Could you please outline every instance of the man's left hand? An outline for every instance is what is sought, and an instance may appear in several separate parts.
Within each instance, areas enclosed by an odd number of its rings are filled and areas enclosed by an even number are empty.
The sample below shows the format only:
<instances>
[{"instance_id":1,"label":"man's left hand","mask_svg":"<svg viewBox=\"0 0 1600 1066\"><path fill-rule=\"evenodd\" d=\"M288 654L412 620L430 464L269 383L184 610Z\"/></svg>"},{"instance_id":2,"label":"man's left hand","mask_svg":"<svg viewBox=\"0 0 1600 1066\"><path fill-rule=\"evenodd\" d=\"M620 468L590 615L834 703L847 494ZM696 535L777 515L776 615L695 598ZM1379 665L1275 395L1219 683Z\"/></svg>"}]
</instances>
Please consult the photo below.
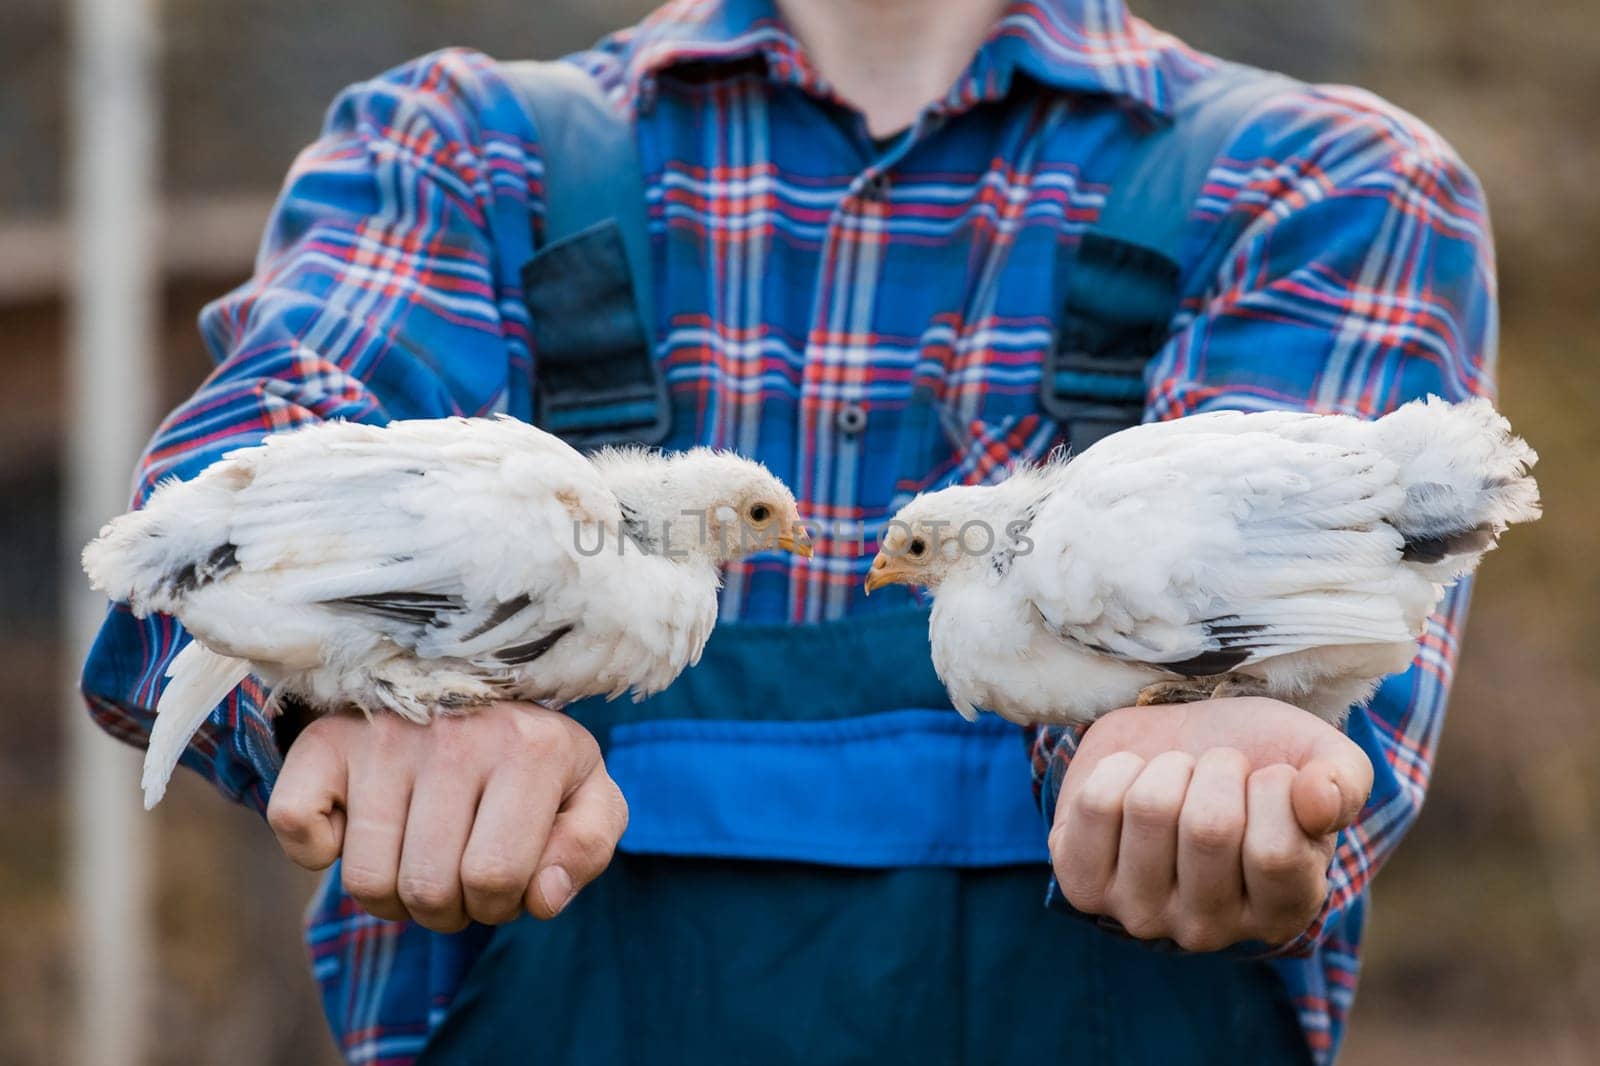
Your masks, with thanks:
<instances>
[{"instance_id":1,"label":"man's left hand","mask_svg":"<svg viewBox=\"0 0 1600 1066\"><path fill-rule=\"evenodd\" d=\"M1370 792L1374 775L1368 757L1339 730L1303 710L1269 699L1241 698L1177 705L1124 708L1102 716L1088 729L1064 776L1049 841L1055 875L1067 900L1080 911L1112 918L1139 939L1169 938L1188 951L1214 951L1248 939L1281 946L1303 932L1318 914L1327 895L1327 872L1338 832L1354 820Z\"/></svg>"}]
</instances>

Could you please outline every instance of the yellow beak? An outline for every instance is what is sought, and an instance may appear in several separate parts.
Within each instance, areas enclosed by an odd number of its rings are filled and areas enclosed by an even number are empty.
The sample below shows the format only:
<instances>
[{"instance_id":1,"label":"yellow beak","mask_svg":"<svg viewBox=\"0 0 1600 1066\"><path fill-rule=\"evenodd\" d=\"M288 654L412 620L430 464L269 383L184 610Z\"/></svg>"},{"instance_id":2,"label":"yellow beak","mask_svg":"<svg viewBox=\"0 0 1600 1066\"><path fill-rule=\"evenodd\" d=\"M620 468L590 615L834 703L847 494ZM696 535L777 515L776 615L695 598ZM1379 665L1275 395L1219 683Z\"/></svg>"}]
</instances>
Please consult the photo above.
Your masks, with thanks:
<instances>
[{"instance_id":1,"label":"yellow beak","mask_svg":"<svg viewBox=\"0 0 1600 1066\"><path fill-rule=\"evenodd\" d=\"M793 531L780 534L776 540L779 547L805 558L811 558L814 551L810 533L803 524L795 523L792 527Z\"/></svg>"},{"instance_id":2,"label":"yellow beak","mask_svg":"<svg viewBox=\"0 0 1600 1066\"><path fill-rule=\"evenodd\" d=\"M865 590L868 595L877 589L892 584L907 584L914 583L913 575L900 559L886 555L880 551L875 558L866 579Z\"/></svg>"}]
</instances>

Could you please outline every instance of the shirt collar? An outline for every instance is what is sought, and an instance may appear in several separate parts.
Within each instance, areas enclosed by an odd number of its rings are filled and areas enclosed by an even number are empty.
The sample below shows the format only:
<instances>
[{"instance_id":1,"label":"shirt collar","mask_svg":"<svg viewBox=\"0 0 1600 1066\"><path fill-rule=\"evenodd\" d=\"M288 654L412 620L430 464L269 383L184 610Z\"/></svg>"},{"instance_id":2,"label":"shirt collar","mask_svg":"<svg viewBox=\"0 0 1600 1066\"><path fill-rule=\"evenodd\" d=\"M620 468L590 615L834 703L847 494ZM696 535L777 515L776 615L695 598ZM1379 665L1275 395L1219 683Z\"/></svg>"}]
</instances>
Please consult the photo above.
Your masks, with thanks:
<instances>
[{"instance_id":1,"label":"shirt collar","mask_svg":"<svg viewBox=\"0 0 1600 1066\"><path fill-rule=\"evenodd\" d=\"M973 61L938 108L955 111L1005 96L1018 72L1036 82L1062 91L1106 95L1139 105L1160 116L1170 116L1172 100L1171 74L1167 69L1173 42L1130 14L1122 0L1015 0L999 19ZM629 34L630 88L647 93L656 76L669 70L761 61L772 79L790 83L822 96L831 92L775 9L773 0L672 0Z\"/></svg>"}]
</instances>

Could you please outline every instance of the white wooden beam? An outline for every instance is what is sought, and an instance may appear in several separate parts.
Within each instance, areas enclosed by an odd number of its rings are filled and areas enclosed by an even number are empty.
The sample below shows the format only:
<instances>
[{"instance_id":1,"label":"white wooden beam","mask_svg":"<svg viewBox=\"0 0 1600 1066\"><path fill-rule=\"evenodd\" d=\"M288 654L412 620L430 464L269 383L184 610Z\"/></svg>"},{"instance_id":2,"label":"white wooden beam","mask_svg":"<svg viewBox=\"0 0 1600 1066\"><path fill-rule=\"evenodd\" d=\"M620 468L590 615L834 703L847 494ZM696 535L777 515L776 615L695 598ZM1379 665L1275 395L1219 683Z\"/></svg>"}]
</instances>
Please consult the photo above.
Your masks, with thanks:
<instances>
[{"instance_id":1,"label":"white wooden beam","mask_svg":"<svg viewBox=\"0 0 1600 1066\"><path fill-rule=\"evenodd\" d=\"M167 202L154 210L155 265L161 277L227 281L248 275L272 205L272 196L260 194L236 194L201 197ZM71 283L75 251L71 220L51 217L0 219L0 305L57 299Z\"/></svg>"},{"instance_id":2,"label":"white wooden beam","mask_svg":"<svg viewBox=\"0 0 1600 1066\"><path fill-rule=\"evenodd\" d=\"M126 507L132 465L154 423L156 390L153 342L159 311L154 233L156 197L155 0L72 0L70 186L71 223L68 418L62 588L69 674L62 693L69 740L68 801L71 807L70 885L75 906L76 991L73 1059L85 1066L138 1066L148 1047L151 912L148 870L152 832L138 798L137 754L94 729L76 692L76 673L105 611L104 600L90 590L77 566L77 550L107 518Z\"/></svg>"}]
</instances>

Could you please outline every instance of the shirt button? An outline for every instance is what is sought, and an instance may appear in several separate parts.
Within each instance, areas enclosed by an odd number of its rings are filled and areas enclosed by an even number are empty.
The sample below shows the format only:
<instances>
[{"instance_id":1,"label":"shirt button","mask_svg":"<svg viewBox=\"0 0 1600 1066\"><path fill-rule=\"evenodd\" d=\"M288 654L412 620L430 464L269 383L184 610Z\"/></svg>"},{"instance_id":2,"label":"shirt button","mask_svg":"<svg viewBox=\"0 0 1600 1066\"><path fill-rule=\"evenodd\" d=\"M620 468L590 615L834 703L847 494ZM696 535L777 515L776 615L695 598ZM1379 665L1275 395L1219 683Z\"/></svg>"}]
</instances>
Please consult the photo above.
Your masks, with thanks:
<instances>
[{"instance_id":1,"label":"shirt button","mask_svg":"<svg viewBox=\"0 0 1600 1066\"><path fill-rule=\"evenodd\" d=\"M886 173L880 172L869 178L863 187L862 196L866 199L874 201L883 201L888 199L890 187L890 179Z\"/></svg>"},{"instance_id":2,"label":"shirt button","mask_svg":"<svg viewBox=\"0 0 1600 1066\"><path fill-rule=\"evenodd\" d=\"M864 408L858 404L852 403L847 403L840 408L836 417L836 423L840 431L846 434L853 435L860 433L866 426L867 414Z\"/></svg>"}]
</instances>

